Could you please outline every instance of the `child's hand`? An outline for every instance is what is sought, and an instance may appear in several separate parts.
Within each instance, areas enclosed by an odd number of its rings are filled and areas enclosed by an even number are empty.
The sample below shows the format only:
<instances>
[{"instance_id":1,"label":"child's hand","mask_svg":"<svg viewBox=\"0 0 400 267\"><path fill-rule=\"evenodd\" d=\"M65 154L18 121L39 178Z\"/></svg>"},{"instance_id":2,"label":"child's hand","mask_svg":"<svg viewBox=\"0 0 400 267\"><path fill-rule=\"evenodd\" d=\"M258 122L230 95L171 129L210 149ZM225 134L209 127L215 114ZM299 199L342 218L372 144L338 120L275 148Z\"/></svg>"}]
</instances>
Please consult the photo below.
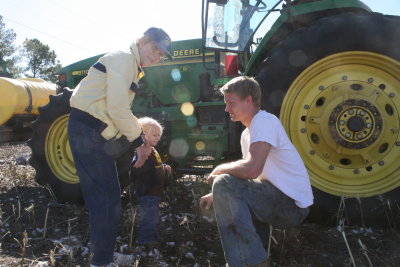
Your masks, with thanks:
<instances>
[{"instance_id":1,"label":"child's hand","mask_svg":"<svg viewBox=\"0 0 400 267\"><path fill-rule=\"evenodd\" d=\"M165 173L169 174L173 173L172 172L171 166L167 164L163 164L164 169Z\"/></svg>"}]
</instances>

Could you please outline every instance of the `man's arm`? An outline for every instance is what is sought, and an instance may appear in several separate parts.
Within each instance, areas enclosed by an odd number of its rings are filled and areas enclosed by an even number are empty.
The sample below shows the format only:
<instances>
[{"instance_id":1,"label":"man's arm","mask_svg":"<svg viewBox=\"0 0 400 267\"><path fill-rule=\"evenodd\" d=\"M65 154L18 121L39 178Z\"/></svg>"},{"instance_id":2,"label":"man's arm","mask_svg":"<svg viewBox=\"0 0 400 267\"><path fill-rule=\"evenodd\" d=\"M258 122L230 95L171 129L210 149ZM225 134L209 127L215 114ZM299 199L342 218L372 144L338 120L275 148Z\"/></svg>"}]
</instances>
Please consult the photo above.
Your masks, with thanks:
<instances>
[{"instance_id":1,"label":"man's arm","mask_svg":"<svg viewBox=\"0 0 400 267\"><path fill-rule=\"evenodd\" d=\"M245 159L243 159L229 163L219 165L213 170L210 176L221 174L229 174L234 176L238 178L247 179L254 179L258 177L261 173L263 169L268 155L271 147L270 143L262 142L255 142L250 145L249 156Z\"/></svg>"}]
</instances>

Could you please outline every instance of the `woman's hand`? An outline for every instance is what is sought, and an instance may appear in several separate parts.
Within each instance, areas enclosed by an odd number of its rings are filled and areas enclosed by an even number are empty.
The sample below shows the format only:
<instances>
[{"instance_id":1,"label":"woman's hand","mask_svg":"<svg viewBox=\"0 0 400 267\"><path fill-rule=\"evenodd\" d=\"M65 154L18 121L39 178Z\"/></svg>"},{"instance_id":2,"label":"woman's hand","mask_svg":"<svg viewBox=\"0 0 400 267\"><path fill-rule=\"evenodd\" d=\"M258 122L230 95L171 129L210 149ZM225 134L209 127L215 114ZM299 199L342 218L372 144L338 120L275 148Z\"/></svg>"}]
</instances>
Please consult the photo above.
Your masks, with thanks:
<instances>
[{"instance_id":1,"label":"woman's hand","mask_svg":"<svg viewBox=\"0 0 400 267\"><path fill-rule=\"evenodd\" d=\"M138 168L142 167L145 162L150 154L151 154L152 148L149 144L142 144L142 145L137 148L136 147L137 156L137 160L133 166L134 168Z\"/></svg>"}]
</instances>

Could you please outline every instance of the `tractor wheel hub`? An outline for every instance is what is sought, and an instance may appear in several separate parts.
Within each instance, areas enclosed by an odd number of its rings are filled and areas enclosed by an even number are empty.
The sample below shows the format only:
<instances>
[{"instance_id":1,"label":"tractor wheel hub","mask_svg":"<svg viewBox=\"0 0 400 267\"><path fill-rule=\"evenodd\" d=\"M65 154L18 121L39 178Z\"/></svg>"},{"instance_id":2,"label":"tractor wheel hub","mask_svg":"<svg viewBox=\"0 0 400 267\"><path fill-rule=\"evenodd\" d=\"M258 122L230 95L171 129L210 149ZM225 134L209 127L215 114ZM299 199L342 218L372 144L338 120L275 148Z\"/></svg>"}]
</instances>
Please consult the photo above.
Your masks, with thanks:
<instances>
[{"instance_id":1,"label":"tractor wheel hub","mask_svg":"<svg viewBox=\"0 0 400 267\"><path fill-rule=\"evenodd\" d=\"M352 149L360 149L368 147L375 142L380 135L382 127L382 118L377 108L368 101L361 99L348 99L335 107L329 117L329 130L333 139L336 143L341 145L344 147Z\"/></svg>"}]
</instances>

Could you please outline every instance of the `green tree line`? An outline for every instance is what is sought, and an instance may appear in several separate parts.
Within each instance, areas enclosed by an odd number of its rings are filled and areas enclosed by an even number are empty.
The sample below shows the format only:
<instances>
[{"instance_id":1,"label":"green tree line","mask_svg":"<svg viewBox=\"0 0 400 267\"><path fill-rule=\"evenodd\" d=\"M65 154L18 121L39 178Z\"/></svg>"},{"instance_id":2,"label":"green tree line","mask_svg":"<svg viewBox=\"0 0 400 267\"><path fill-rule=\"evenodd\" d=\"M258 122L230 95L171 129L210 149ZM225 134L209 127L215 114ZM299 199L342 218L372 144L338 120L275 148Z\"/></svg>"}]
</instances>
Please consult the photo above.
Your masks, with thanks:
<instances>
[{"instance_id":1,"label":"green tree line","mask_svg":"<svg viewBox=\"0 0 400 267\"><path fill-rule=\"evenodd\" d=\"M49 46L44 44L37 39L26 39L20 47L15 45L14 43L16 39L16 33L11 29L7 29L2 17L0 14L0 76L9 76L13 78L19 78L23 77L32 78L41 78L47 81L56 82L57 78L55 72L62 67L54 50L51 50Z\"/></svg>"}]
</instances>

